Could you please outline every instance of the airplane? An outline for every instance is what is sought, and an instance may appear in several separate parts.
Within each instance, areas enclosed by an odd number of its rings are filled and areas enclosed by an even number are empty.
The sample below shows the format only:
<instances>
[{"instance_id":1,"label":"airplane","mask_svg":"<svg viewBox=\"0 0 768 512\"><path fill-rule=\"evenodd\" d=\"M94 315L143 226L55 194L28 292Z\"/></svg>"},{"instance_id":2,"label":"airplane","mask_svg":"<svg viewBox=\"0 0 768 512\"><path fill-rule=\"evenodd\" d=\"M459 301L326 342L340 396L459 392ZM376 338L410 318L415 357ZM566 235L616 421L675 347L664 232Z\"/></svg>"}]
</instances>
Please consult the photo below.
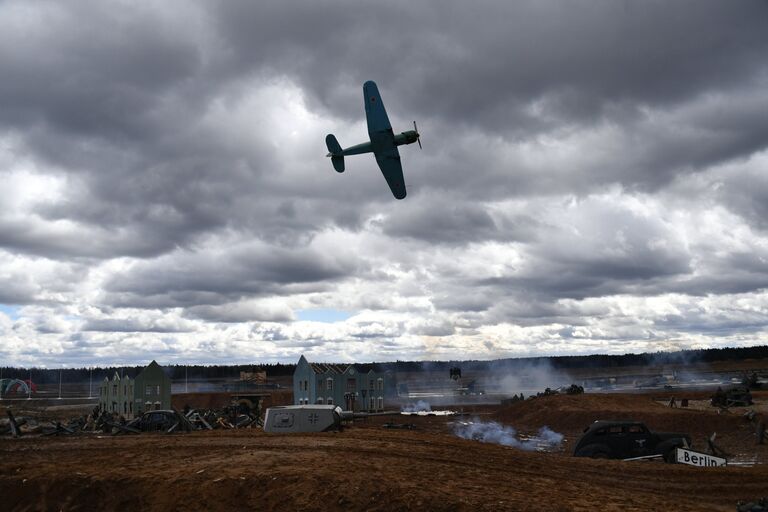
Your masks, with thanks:
<instances>
[{"instance_id":1,"label":"airplane","mask_svg":"<svg viewBox=\"0 0 768 512\"><path fill-rule=\"evenodd\" d=\"M341 174L345 169L344 156L368 153L372 152L395 198L402 199L406 197L406 191L400 157L397 146L418 142L421 149L420 135L414 122L414 129L395 135L393 131L376 84L372 81L366 81L363 87L366 117L370 141L342 149L334 134L327 134L326 143L329 152L326 156L331 158L334 169Z\"/></svg>"}]
</instances>

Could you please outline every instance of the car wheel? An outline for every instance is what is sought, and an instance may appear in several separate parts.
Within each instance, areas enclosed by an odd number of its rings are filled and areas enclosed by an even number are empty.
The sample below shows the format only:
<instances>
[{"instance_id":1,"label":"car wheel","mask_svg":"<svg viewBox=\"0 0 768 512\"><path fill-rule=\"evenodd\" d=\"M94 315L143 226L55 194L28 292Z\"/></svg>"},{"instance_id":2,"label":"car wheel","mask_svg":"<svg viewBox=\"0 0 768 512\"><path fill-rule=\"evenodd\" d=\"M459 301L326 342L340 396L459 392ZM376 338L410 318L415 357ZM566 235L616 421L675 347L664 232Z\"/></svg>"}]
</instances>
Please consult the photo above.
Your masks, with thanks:
<instances>
[{"instance_id":1,"label":"car wheel","mask_svg":"<svg viewBox=\"0 0 768 512\"><path fill-rule=\"evenodd\" d=\"M609 454L607 452L603 451L595 451L591 456L591 458L596 459L607 459L609 458Z\"/></svg>"},{"instance_id":2,"label":"car wheel","mask_svg":"<svg viewBox=\"0 0 768 512\"><path fill-rule=\"evenodd\" d=\"M666 463L675 463L676 461L676 451L675 453L676 448L674 447L673 447L665 453L663 458Z\"/></svg>"}]
</instances>

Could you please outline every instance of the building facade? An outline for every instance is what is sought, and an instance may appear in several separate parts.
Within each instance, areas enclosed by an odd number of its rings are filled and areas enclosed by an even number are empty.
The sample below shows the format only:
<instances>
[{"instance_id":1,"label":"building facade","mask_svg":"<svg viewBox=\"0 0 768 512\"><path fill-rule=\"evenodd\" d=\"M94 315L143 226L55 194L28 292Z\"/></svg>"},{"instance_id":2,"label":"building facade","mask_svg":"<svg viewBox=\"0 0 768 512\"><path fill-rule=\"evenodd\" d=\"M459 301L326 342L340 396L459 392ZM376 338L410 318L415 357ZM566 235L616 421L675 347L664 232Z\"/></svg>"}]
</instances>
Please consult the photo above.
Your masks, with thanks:
<instances>
[{"instance_id":1,"label":"building facade","mask_svg":"<svg viewBox=\"0 0 768 512\"><path fill-rule=\"evenodd\" d=\"M116 371L112 379L105 378L99 388L99 409L109 412L114 412L123 416L128 420L150 410L171 409L171 380L154 360L146 367L133 379L127 376L120 377Z\"/></svg>"},{"instance_id":2,"label":"building facade","mask_svg":"<svg viewBox=\"0 0 768 512\"><path fill-rule=\"evenodd\" d=\"M385 407L386 374L375 372L372 368L366 371L363 367L356 365L349 365L345 366L332 364L309 363L302 354L293 376L294 405L315 404L330 404L339 405L344 410L368 412L383 411Z\"/></svg>"},{"instance_id":3,"label":"building facade","mask_svg":"<svg viewBox=\"0 0 768 512\"><path fill-rule=\"evenodd\" d=\"M116 371L111 379L105 377L99 388L99 408L104 411L110 412L114 412L123 416L127 419L133 418L134 406L134 382L129 376L121 377Z\"/></svg>"}]
</instances>

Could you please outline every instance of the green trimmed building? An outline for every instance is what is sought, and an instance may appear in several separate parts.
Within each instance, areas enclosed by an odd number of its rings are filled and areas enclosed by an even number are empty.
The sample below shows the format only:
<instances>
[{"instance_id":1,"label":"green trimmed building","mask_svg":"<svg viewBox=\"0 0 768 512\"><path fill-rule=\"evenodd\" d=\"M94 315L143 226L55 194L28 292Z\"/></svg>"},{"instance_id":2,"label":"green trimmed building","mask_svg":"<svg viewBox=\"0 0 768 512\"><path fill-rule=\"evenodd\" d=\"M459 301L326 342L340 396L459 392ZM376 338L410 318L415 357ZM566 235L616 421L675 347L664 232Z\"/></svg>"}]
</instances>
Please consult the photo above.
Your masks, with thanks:
<instances>
[{"instance_id":1,"label":"green trimmed building","mask_svg":"<svg viewBox=\"0 0 768 512\"><path fill-rule=\"evenodd\" d=\"M154 360L146 367L133 380L128 375L121 378L116 371L111 380L105 377L99 388L99 408L108 412L114 412L130 419L150 410L171 409L171 380Z\"/></svg>"}]
</instances>

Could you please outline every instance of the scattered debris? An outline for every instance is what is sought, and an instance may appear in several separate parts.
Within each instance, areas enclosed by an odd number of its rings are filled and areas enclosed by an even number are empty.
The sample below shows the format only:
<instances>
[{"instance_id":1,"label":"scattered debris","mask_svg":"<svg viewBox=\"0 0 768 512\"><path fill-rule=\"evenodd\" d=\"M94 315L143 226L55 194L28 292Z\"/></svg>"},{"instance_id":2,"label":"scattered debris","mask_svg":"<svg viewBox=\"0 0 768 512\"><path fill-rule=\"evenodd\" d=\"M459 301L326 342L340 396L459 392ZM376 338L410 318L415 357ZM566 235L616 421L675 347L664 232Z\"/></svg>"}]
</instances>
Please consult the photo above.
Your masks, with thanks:
<instances>
[{"instance_id":1,"label":"scattered debris","mask_svg":"<svg viewBox=\"0 0 768 512\"><path fill-rule=\"evenodd\" d=\"M717 434L715 431L708 439L707 437L707 443L709 451L712 455L717 456L726 457L730 457L731 455L715 443L715 441Z\"/></svg>"},{"instance_id":2,"label":"scattered debris","mask_svg":"<svg viewBox=\"0 0 768 512\"><path fill-rule=\"evenodd\" d=\"M387 422L389 423L386 423L382 424L382 428L391 429L395 429L412 430L417 429L416 425L412 423L401 424L391 423Z\"/></svg>"},{"instance_id":3,"label":"scattered debris","mask_svg":"<svg viewBox=\"0 0 768 512\"><path fill-rule=\"evenodd\" d=\"M19 437L23 434L37 434L45 436L53 436L102 433L115 435L126 434L139 434L145 432L161 432L170 433L219 428L248 428L262 425L259 417L238 403L223 409L200 411L188 410L185 415L175 410L153 410L144 413L140 416L131 420L115 413L103 411L96 407L90 414L73 418L67 421L50 421L50 426L40 425L26 418L16 418L9 408L7 412L8 420L0 420L0 435L10 434L14 437Z\"/></svg>"},{"instance_id":4,"label":"scattered debris","mask_svg":"<svg viewBox=\"0 0 768 512\"><path fill-rule=\"evenodd\" d=\"M751 390L756 390L762 388L762 384L759 380L758 374L755 371L748 375L746 371L744 371L742 379L742 385Z\"/></svg>"},{"instance_id":5,"label":"scattered debris","mask_svg":"<svg viewBox=\"0 0 768 512\"><path fill-rule=\"evenodd\" d=\"M755 501L746 503L741 501L737 502L737 512L768 512L768 497L764 497Z\"/></svg>"},{"instance_id":6,"label":"scattered debris","mask_svg":"<svg viewBox=\"0 0 768 512\"><path fill-rule=\"evenodd\" d=\"M9 419L9 428L11 433L13 437L20 437L22 434L18 424L15 419L15 418L10 409L7 410L7 415Z\"/></svg>"},{"instance_id":7,"label":"scattered debris","mask_svg":"<svg viewBox=\"0 0 768 512\"><path fill-rule=\"evenodd\" d=\"M724 408L738 406L744 407L753 405L752 395L747 387L743 386L737 386L725 391L720 387L718 387L715 393L711 398L710 402L712 406Z\"/></svg>"},{"instance_id":8,"label":"scattered debris","mask_svg":"<svg viewBox=\"0 0 768 512\"><path fill-rule=\"evenodd\" d=\"M47 430L43 432L42 436L61 435L69 435L77 433L73 428L70 428L61 424L62 423L57 421L55 422L51 422L54 427L53 430Z\"/></svg>"},{"instance_id":9,"label":"scattered debris","mask_svg":"<svg viewBox=\"0 0 768 512\"><path fill-rule=\"evenodd\" d=\"M749 410L744 415L745 419L751 423L754 429L756 437L756 444L764 444L768 439L768 432L766 432L766 422L763 414L757 413L753 410Z\"/></svg>"}]
</instances>

